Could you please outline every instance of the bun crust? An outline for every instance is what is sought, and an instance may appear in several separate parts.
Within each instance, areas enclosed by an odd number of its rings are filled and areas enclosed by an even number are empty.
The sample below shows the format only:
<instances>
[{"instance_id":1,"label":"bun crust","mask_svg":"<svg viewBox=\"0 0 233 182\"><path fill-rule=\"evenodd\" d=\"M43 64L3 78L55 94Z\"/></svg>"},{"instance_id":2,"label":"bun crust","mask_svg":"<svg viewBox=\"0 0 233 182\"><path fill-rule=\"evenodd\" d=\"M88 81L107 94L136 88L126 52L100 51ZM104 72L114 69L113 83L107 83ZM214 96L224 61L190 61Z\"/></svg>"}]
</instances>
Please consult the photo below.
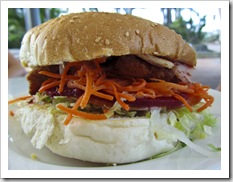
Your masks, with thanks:
<instances>
[{"instance_id":1,"label":"bun crust","mask_svg":"<svg viewBox=\"0 0 233 182\"><path fill-rule=\"evenodd\" d=\"M196 55L194 50L183 40L181 36L177 34L172 30L162 25L137 17L130 15L125 15L113 13L95 12L85 12L83 13L76 13L70 14L53 19L33 28L26 33L23 39L20 52L20 60L24 66L41 66L59 64L63 63L65 61L69 62L89 60L105 56L117 56L133 54L151 54L171 60L185 63L191 66L196 66Z\"/></svg>"},{"instance_id":2,"label":"bun crust","mask_svg":"<svg viewBox=\"0 0 233 182\"><path fill-rule=\"evenodd\" d=\"M85 120L73 117L73 118L69 125L66 126L62 123L67 115L61 114L53 114L47 110L49 110L48 106L43 107L38 105L27 104L19 108L15 113L15 117L21 124L24 133L29 136L34 147L40 149L44 146L48 147L53 152L62 156L66 157L79 159L85 161L104 163L125 163L134 162L149 158L154 155L170 150L174 148L173 144L169 144L164 140L157 141L155 136L151 121L145 118L118 118L101 121Z\"/></svg>"}]
</instances>

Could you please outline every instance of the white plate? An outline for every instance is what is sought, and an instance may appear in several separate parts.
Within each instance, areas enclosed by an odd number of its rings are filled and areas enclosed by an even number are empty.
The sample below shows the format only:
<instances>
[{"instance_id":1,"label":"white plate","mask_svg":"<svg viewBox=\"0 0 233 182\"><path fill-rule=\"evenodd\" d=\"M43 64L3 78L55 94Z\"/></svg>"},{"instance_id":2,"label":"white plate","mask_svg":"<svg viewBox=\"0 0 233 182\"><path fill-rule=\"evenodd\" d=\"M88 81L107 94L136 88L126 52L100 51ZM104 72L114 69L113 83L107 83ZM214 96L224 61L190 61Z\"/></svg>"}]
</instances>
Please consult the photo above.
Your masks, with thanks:
<instances>
[{"instance_id":1,"label":"white plate","mask_svg":"<svg viewBox=\"0 0 233 182\"><path fill-rule=\"evenodd\" d=\"M202 170L205 169L212 170L217 169L221 170L221 157L213 158L209 158L202 155L194 151L187 147L181 149L169 155L159 158L126 165L108 166L101 164L88 162L84 162L79 160L66 158L60 156L52 153L46 148L41 149L43 150L38 150L32 147L29 138L25 136L20 126L19 122L16 122L13 118L9 118L9 132L9 148L8 169L25 169L23 170L31 169L41 169L45 170L52 169L76 169L74 170L81 169L103 169L107 170L116 169L148 169L146 170L155 169L161 170L190 169L198 169ZM210 143L218 147L222 146L221 145L221 125L220 121L221 117L221 97L220 92L211 89L210 94L215 97L215 102L211 108L211 112L217 117L218 121L216 126L213 130L213 135L203 140L194 141L200 145L205 146ZM16 97L23 94L26 94L28 89L27 83L24 78L18 78L9 80L9 97ZM35 154L37 156L37 160L33 160L31 157L31 154Z\"/></svg>"}]
</instances>

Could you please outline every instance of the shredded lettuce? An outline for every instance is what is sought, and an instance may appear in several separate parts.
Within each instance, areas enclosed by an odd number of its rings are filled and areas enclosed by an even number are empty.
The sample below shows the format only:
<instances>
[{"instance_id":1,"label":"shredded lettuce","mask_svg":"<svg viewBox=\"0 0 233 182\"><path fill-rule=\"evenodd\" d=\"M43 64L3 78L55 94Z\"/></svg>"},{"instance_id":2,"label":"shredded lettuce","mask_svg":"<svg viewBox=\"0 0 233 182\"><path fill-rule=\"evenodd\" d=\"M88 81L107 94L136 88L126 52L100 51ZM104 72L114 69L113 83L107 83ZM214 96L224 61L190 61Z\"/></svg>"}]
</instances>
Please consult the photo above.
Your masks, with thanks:
<instances>
[{"instance_id":1,"label":"shredded lettuce","mask_svg":"<svg viewBox=\"0 0 233 182\"><path fill-rule=\"evenodd\" d=\"M165 152L158 154L155 155L150 158L151 159L159 158L165 156L174 152L182 148L183 147L181 142L178 142L174 148L166 152Z\"/></svg>"},{"instance_id":2,"label":"shredded lettuce","mask_svg":"<svg viewBox=\"0 0 233 182\"><path fill-rule=\"evenodd\" d=\"M105 113L106 117L109 118L113 116L116 111L121 109L121 105L116 101L113 106L109 109L107 113Z\"/></svg>"},{"instance_id":3,"label":"shredded lettuce","mask_svg":"<svg viewBox=\"0 0 233 182\"><path fill-rule=\"evenodd\" d=\"M35 102L39 103L40 102L46 102L47 103L52 102L52 98L45 94L40 94L42 93L37 92L35 96Z\"/></svg>"},{"instance_id":4,"label":"shredded lettuce","mask_svg":"<svg viewBox=\"0 0 233 182\"><path fill-rule=\"evenodd\" d=\"M172 113L170 113L169 122L170 120L171 125L180 130L184 132L191 140L198 139L203 139L212 134L211 129L216 123L216 119L212 114L211 115L207 109L201 112L195 112L195 109L199 107L200 106L195 106L194 108L194 112L191 112L185 107L172 111Z\"/></svg>"},{"instance_id":5,"label":"shredded lettuce","mask_svg":"<svg viewBox=\"0 0 233 182\"><path fill-rule=\"evenodd\" d=\"M132 118L136 116L135 115L138 113L135 111L128 111L121 109L119 109L115 111L115 113L123 117L128 117Z\"/></svg>"},{"instance_id":6,"label":"shredded lettuce","mask_svg":"<svg viewBox=\"0 0 233 182\"><path fill-rule=\"evenodd\" d=\"M150 120L154 130L157 134L157 140L164 140L168 143L172 144L175 146L178 141L182 142L189 147L206 156L211 157L216 156L212 152L192 142L192 140L198 139L202 139L211 134L211 128L216 124L216 118L210 114L207 110L199 113L195 112L190 112L185 108L178 109L173 111L165 112L159 108L152 110Z\"/></svg>"},{"instance_id":7,"label":"shredded lettuce","mask_svg":"<svg viewBox=\"0 0 233 182\"><path fill-rule=\"evenodd\" d=\"M37 92L37 94L35 96L35 102L39 103L41 102L45 104L52 104L53 106L57 106L56 105L61 103L67 106L72 106L76 102L76 98L72 97L61 96L57 96L51 97L45 94Z\"/></svg>"},{"instance_id":8,"label":"shredded lettuce","mask_svg":"<svg viewBox=\"0 0 233 182\"><path fill-rule=\"evenodd\" d=\"M148 111L145 116L145 117L149 119L150 117L151 119L151 113L152 112Z\"/></svg>"},{"instance_id":9,"label":"shredded lettuce","mask_svg":"<svg viewBox=\"0 0 233 182\"><path fill-rule=\"evenodd\" d=\"M221 147L217 147L212 144L208 144L208 145L213 151L217 152L221 151Z\"/></svg>"}]
</instances>

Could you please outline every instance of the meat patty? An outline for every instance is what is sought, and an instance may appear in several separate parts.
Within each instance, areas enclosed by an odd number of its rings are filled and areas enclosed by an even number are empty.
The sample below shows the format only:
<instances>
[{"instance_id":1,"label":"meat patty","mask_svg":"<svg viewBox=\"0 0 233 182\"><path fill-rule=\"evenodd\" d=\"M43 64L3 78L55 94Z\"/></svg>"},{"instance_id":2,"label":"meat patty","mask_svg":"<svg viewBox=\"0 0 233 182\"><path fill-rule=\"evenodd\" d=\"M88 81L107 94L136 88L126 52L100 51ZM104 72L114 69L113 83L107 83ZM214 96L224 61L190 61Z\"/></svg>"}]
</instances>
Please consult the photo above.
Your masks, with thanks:
<instances>
[{"instance_id":1,"label":"meat patty","mask_svg":"<svg viewBox=\"0 0 233 182\"><path fill-rule=\"evenodd\" d=\"M138 57L132 55L128 55L126 56L122 56L118 58L115 62L114 66L114 70L120 75L131 77L139 78L143 78L147 80L151 78L155 78L160 79L167 81L171 81L175 79L176 79L175 75L173 70L166 68L156 67Z\"/></svg>"},{"instance_id":2,"label":"meat patty","mask_svg":"<svg viewBox=\"0 0 233 182\"><path fill-rule=\"evenodd\" d=\"M136 56L132 55L128 55L126 56L122 56L116 57L118 56L109 57L105 63L100 64L100 65L107 75L107 77L115 76L124 77L143 78L149 81L151 77L163 80L172 82L189 81L187 73L184 80L184 73L188 72L186 67L177 63L173 69L164 68L155 66L147 62ZM36 94L40 88L42 83L48 79L48 77L44 75L38 73L43 70L48 71L54 73L59 73L59 65L52 65L50 66L45 66L34 68L30 73L27 78L29 82L29 93L32 95ZM76 73L76 68L71 68L68 73L72 75ZM175 69L179 68L178 71Z\"/></svg>"},{"instance_id":3,"label":"meat patty","mask_svg":"<svg viewBox=\"0 0 233 182\"><path fill-rule=\"evenodd\" d=\"M39 89L40 88L42 83L48 79L48 77L44 75L39 74L40 71L47 71L55 73L59 73L59 66L57 65L53 65L51 66L44 66L35 68L31 71L27 77L27 79L29 83L29 93L32 95L36 94Z\"/></svg>"}]
</instances>

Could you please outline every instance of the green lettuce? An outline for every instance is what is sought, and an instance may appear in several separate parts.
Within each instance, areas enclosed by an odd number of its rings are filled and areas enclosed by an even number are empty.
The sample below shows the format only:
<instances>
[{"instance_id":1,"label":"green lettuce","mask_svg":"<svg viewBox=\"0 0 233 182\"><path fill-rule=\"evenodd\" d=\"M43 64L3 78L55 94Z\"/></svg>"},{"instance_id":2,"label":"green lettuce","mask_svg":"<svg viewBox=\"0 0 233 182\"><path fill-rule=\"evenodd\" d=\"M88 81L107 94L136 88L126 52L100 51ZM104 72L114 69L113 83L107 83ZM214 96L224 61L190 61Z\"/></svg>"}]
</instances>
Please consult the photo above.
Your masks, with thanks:
<instances>
[{"instance_id":1,"label":"green lettuce","mask_svg":"<svg viewBox=\"0 0 233 182\"><path fill-rule=\"evenodd\" d=\"M197 112L195 111L198 106L195 106L193 112L191 112L185 107L172 111L168 114L170 115L169 119L169 123L176 128L184 132L191 140L198 139L203 139L207 137L209 135L211 135L211 128L215 125L217 120L207 109L201 112Z\"/></svg>"},{"instance_id":2,"label":"green lettuce","mask_svg":"<svg viewBox=\"0 0 233 182\"><path fill-rule=\"evenodd\" d=\"M153 130L157 135L157 140L165 140L168 144L172 144L176 146L177 142L181 142L185 145L202 154L206 156L211 157L218 155L194 143L193 140L198 139L202 139L211 134L211 130L213 126L215 126L217 119L206 110L202 112L191 112L185 108L181 108L176 110L170 111L160 110L162 109L158 108L151 111L151 116L150 120Z\"/></svg>"}]
</instances>

